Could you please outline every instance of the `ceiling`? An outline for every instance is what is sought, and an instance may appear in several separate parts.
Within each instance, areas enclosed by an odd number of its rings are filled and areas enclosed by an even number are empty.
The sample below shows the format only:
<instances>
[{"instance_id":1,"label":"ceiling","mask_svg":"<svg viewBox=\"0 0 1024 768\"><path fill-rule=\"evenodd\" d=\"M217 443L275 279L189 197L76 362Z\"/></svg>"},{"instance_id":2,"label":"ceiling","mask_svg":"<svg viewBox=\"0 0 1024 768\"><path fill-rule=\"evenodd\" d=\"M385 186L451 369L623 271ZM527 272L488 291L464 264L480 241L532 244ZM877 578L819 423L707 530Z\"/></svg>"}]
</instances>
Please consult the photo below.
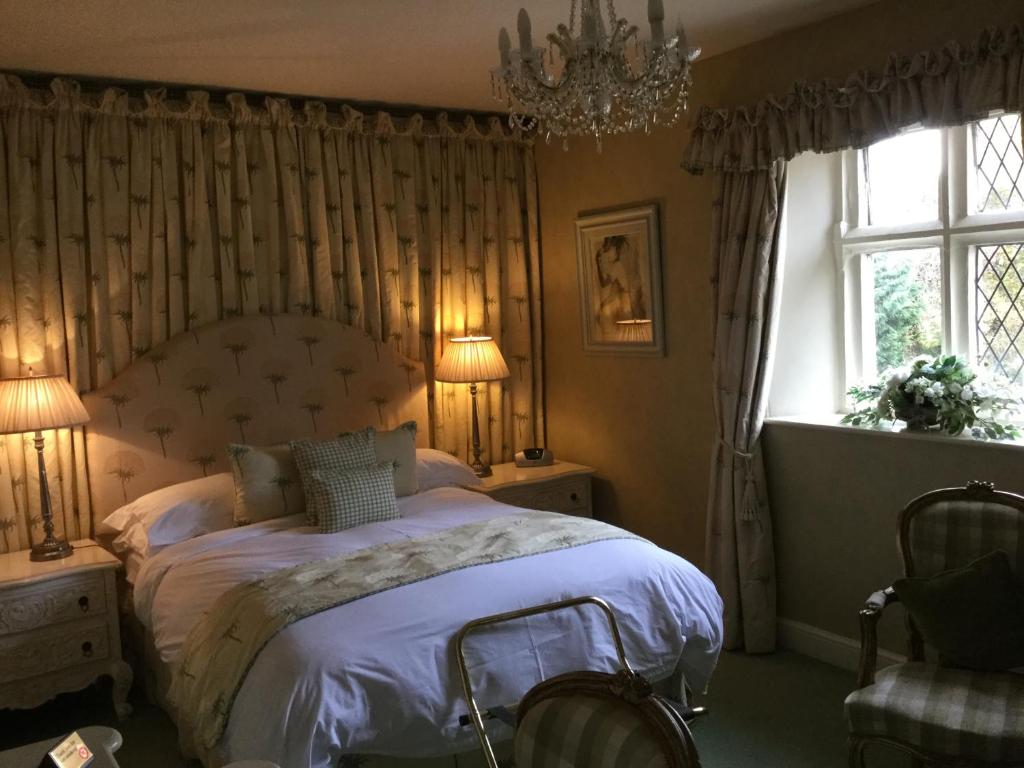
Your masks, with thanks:
<instances>
[{"instance_id":1,"label":"ceiling","mask_svg":"<svg viewBox=\"0 0 1024 768\"><path fill-rule=\"evenodd\" d=\"M488 72L497 62L497 32L506 25L515 39L516 14L525 5L532 19L535 39L540 41L559 23L568 21L569 0L129 0L0 0L0 68L224 87L344 99L484 110L493 109ZM704 58L875 1L871 0L664 0L667 27L683 21L692 45L702 46ZM617 12L645 30L647 0L617 0Z\"/></svg>"}]
</instances>

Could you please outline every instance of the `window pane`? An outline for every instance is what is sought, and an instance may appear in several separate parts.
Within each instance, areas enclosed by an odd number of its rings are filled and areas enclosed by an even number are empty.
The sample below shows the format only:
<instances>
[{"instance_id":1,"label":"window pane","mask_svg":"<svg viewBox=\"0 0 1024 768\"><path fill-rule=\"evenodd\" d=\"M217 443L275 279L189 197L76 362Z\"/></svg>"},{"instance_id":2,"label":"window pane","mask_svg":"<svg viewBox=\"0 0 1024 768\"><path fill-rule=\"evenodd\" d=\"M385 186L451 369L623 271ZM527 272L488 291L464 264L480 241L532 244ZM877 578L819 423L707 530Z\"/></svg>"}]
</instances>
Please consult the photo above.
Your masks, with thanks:
<instances>
[{"instance_id":1,"label":"window pane","mask_svg":"<svg viewBox=\"0 0 1024 768\"><path fill-rule=\"evenodd\" d=\"M941 168L941 134L939 130L921 130L891 138L872 145L864 152L869 221L870 225L896 225L935 220L939 218L938 201L939 179Z\"/></svg>"},{"instance_id":2,"label":"window pane","mask_svg":"<svg viewBox=\"0 0 1024 768\"><path fill-rule=\"evenodd\" d=\"M997 371L1016 384L1024 384L1024 337L1021 332L1024 327L1024 282L1021 275L1024 270L1024 242L1001 245L979 246L976 250L976 303L978 359L980 363Z\"/></svg>"},{"instance_id":3,"label":"window pane","mask_svg":"<svg viewBox=\"0 0 1024 768\"><path fill-rule=\"evenodd\" d=\"M878 373L898 366L919 355L938 355L941 351L942 329L942 292L941 261L938 247L877 252L869 254L872 265L874 296L876 356Z\"/></svg>"},{"instance_id":4,"label":"window pane","mask_svg":"<svg viewBox=\"0 0 1024 768\"><path fill-rule=\"evenodd\" d=\"M977 212L986 212L1024 209L1024 179L1021 172L1024 167L1024 154L1022 150L1021 119L1019 114L1009 114L980 121L972 125L974 143L974 159L976 172Z\"/></svg>"}]
</instances>

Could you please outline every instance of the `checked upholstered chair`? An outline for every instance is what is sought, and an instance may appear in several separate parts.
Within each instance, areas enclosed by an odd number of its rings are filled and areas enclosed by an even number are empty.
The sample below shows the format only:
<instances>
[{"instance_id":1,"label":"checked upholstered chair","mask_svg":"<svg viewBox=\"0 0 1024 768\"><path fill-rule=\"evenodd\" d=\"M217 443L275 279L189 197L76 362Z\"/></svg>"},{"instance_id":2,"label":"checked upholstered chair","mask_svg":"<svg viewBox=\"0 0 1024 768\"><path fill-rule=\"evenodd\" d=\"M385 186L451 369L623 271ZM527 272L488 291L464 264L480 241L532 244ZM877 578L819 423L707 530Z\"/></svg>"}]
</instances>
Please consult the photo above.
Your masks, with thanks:
<instances>
[{"instance_id":1,"label":"checked upholstered chair","mask_svg":"<svg viewBox=\"0 0 1024 768\"><path fill-rule=\"evenodd\" d=\"M653 687L630 667L612 607L598 597L585 596L481 618L467 623L456 636L455 653L470 714L461 720L475 727L488 768L500 768L483 722L492 716L513 726L513 755L515 768L701 768L699 757L686 721L704 711L700 708L682 710L654 692ZM464 649L467 635L482 628L535 615L586 605L597 606L606 618L621 668L615 673L588 671L569 672L543 681L531 688L514 708L500 707L481 712L474 697Z\"/></svg>"},{"instance_id":2,"label":"checked upholstered chair","mask_svg":"<svg viewBox=\"0 0 1024 768\"><path fill-rule=\"evenodd\" d=\"M961 767L1024 766L1024 675L1011 672L981 672L948 667L927 660L925 639L908 615L909 662L888 667L876 674L877 648L876 625L886 606L898 600L892 587L872 594L860 612L862 642L858 689L846 699L846 714L849 727L849 766L863 768L865 745L873 741L886 744L911 755L917 765ZM902 511L899 521L899 547L905 576L927 577L968 564L999 548L1008 554L1018 579L1024 578L1024 496L998 491L990 483L972 482L965 487L933 491L914 500Z\"/></svg>"}]
</instances>

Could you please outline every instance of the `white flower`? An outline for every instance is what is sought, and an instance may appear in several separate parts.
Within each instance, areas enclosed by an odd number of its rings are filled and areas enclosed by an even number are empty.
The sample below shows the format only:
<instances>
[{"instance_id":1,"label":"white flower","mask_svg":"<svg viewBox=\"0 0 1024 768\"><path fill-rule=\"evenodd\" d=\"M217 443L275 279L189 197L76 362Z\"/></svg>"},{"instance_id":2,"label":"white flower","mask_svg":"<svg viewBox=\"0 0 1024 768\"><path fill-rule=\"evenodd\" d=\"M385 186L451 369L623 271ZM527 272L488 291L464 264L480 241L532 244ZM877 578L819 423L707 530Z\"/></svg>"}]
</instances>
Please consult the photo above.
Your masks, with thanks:
<instances>
[{"instance_id":1,"label":"white flower","mask_svg":"<svg viewBox=\"0 0 1024 768\"><path fill-rule=\"evenodd\" d=\"M948 390L951 394L955 395L959 395L963 391L963 387L957 382L951 382L948 386Z\"/></svg>"},{"instance_id":2,"label":"white flower","mask_svg":"<svg viewBox=\"0 0 1024 768\"><path fill-rule=\"evenodd\" d=\"M973 400L975 396L974 388L970 385L967 385L962 388L961 396L964 401L969 402Z\"/></svg>"}]
</instances>

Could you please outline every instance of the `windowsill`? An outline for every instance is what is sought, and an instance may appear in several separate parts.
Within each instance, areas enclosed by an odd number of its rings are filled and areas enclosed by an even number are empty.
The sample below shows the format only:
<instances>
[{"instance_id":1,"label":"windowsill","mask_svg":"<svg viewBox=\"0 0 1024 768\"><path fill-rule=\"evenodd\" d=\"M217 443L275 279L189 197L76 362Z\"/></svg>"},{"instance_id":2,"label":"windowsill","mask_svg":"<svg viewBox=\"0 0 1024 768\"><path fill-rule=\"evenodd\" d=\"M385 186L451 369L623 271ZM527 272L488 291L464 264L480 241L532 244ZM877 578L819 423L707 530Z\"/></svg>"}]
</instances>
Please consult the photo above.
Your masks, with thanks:
<instances>
[{"instance_id":1,"label":"windowsill","mask_svg":"<svg viewBox=\"0 0 1024 768\"><path fill-rule=\"evenodd\" d=\"M793 426L815 430L844 432L872 436L880 436L892 439L935 442L945 442L966 445L1015 450L1024 449L1024 440L979 440L966 433L955 437L942 432L913 432L905 431L900 421L893 426L884 424L876 427L859 427L839 423L844 414L838 413L812 413L769 417L764 420L767 425L778 426Z\"/></svg>"}]
</instances>

